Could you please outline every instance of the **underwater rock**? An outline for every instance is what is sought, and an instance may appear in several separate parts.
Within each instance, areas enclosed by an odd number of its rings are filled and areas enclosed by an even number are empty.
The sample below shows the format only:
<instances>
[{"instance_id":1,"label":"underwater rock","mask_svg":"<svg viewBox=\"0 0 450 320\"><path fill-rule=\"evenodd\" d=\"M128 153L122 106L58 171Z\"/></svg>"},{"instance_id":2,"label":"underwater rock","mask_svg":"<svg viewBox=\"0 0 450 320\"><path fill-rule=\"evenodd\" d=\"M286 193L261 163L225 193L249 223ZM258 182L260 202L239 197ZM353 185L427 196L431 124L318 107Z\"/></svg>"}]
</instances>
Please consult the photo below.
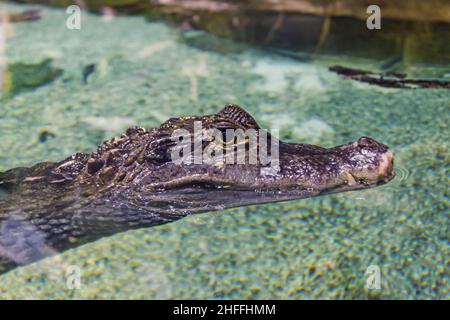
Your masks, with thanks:
<instances>
[{"instance_id":1,"label":"underwater rock","mask_svg":"<svg viewBox=\"0 0 450 320\"><path fill-rule=\"evenodd\" d=\"M404 52L403 57L406 65L421 64L425 64L431 62L434 64L438 63L444 65L450 65L450 41L447 40L450 38L450 30L449 25L443 24L438 24L430 32L412 32L408 34L404 41ZM408 70L409 73L415 70Z\"/></svg>"},{"instance_id":2,"label":"underwater rock","mask_svg":"<svg viewBox=\"0 0 450 320\"><path fill-rule=\"evenodd\" d=\"M147 1L137 0L84 0L81 5L86 8L90 10L98 10L104 7L123 8L125 9L137 5L141 4ZM68 6L73 5L75 1L67 0L16 0L16 2L23 3L41 4L45 4L55 6Z\"/></svg>"},{"instance_id":3,"label":"underwater rock","mask_svg":"<svg viewBox=\"0 0 450 320\"><path fill-rule=\"evenodd\" d=\"M19 62L8 65L4 77L4 97L10 97L20 92L36 88L46 84L56 79L62 74L62 70L57 68L52 67L52 59L47 58L41 62L30 64Z\"/></svg>"},{"instance_id":4,"label":"underwater rock","mask_svg":"<svg viewBox=\"0 0 450 320\"><path fill-rule=\"evenodd\" d=\"M409 64L416 61L444 65L448 64L448 44L450 16L450 2L446 0L432 0L425 3L419 0L377 1L382 11L382 30L367 30L366 23L368 2L363 0L277 0L244 1L240 0L204 0L200 1L184 0L105 0L99 1L85 0L82 8L100 13L105 8L110 8L119 14L140 13L152 19L164 19L179 26L182 31L182 40L188 44L198 48L205 46L206 41L212 41L205 50L224 52L229 48L224 38L240 41L272 50L277 53L302 60L320 54L330 55L334 54L384 60L397 55L402 60L399 66L408 69ZM21 0L17 2L38 3L62 6L71 5L71 0ZM191 30L205 30L218 37L205 39ZM437 49L429 51L430 43Z\"/></svg>"},{"instance_id":5,"label":"underwater rock","mask_svg":"<svg viewBox=\"0 0 450 320\"><path fill-rule=\"evenodd\" d=\"M205 0L201 1L183 0L83 0L84 6L90 10L98 10L104 7L137 11L163 12L169 14L216 13L231 13L235 16L238 11L271 12L275 13L300 14L334 17L352 17L366 20L368 3L364 0L348 0L344 1L334 0L260 0L256 1L236 0ZM424 22L450 22L450 3L446 0L430 0L426 2L419 0L399 0L395 1L383 0L378 0L376 4L382 8L384 19L406 20ZM16 2L27 3L38 3L51 5L64 6L72 5L74 1L66 0L16 0Z\"/></svg>"},{"instance_id":6,"label":"underwater rock","mask_svg":"<svg viewBox=\"0 0 450 320\"><path fill-rule=\"evenodd\" d=\"M200 9L199 6L186 9L188 1L179 7L171 7L169 3L179 3L179 1L169 1L164 5L150 11L150 17L161 17L178 25L188 34L198 29L207 31L221 39L228 38L256 46L299 60L309 59L319 54L330 55L345 55L370 59L385 60L394 56L400 57L402 63L398 66L406 68L414 62L448 65L448 56L449 42L444 40L449 38L450 8L446 5L442 4L438 11L447 12L441 20L420 20L398 14L389 15L388 6L382 6L382 30L367 30L365 18L367 19L366 7L359 6L353 13L346 14L338 9L318 11L312 15L307 11L283 11L276 7L265 10L260 9L261 2L246 6L225 7L221 10ZM423 14L419 5L408 6L409 11ZM427 50L431 44L436 50ZM295 1L302 4L307 1ZM199 41L190 41L197 45Z\"/></svg>"}]
</instances>

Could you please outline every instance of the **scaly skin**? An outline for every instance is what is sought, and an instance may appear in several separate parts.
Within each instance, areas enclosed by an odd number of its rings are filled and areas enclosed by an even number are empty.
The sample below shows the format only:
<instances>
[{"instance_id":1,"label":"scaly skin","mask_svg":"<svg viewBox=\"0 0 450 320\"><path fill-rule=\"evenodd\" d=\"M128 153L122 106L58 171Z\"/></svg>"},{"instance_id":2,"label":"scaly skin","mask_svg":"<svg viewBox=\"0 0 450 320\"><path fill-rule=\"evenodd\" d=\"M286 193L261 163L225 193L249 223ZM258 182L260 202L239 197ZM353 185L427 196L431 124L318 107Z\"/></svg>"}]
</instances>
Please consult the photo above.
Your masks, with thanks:
<instances>
[{"instance_id":1,"label":"scaly skin","mask_svg":"<svg viewBox=\"0 0 450 320\"><path fill-rule=\"evenodd\" d=\"M279 143L279 171L269 175L260 173L269 166L259 163L253 164L203 163L199 164L173 163L171 156L175 142L171 137L175 129L185 129L193 133L194 121L202 121L203 130L214 128L223 131L227 129L259 129L258 123L246 112L236 105L228 105L218 114L196 117L171 118L158 128L146 129L137 127L128 129L125 134L105 142L91 154L76 154L58 163L40 163L30 168L16 168L0 174L0 274L17 266L31 263L59 252L126 230L149 227L174 221L191 214L248 205L298 199L332 193L368 188L388 182L394 175L392 154L386 146L364 136L355 142L327 149L312 145L285 143L269 136L268 144ZM251 150L246 139L246 155Z\"/></svg>"}]
</instances>

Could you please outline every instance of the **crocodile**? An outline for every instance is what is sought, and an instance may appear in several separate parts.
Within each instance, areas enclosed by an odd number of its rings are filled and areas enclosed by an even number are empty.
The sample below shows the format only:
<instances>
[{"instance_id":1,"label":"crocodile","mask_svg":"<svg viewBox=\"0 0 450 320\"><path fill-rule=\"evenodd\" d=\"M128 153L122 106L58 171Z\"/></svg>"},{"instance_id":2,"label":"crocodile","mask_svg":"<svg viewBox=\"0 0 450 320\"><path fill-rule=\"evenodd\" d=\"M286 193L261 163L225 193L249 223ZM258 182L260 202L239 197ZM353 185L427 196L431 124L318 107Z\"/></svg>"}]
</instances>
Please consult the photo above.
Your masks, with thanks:
<instances>
[{"instance_id":1,"label":"crocodile","mask_svg":"<svg viewBox=\"0 0 450 320\"><path fill-rule=\"evenodd\" d=\"M331 148L284 142L261 128L250 114L237 105L229 104L217 114L171 118L156 128L131 127L121 136L103 142L92 154L77 153L59 162L44 162L28 167L20 167L0 173L0 274L58 253L130 229L145 228L172 222L195 213L214 211L243 206L299 199L334 193L370 188L387 183L395 176L392 153L387 146L367 137L362 137L355 141ZM185 161L192 158L192 151L181 152L183 161L173 161L173 152L181 140L175 133L183 130L194 135L195 125L198 121L202 124L200 139L202 148L206 148L213 142L203 133L212 129L224 133L228 130L254 130L258 136L266 135L267 155L274 157L271 146L277 146L277 166L259 160L253 163L231 161ZM250 145L250 139L232 139L232 143L223 136L217 139L215 146L227 146L234 161L239 146L244 146L244 154L247 158L254 147ZM199 138L185 140L185 146L197 143ZM257 138L256 148L262 147L262 139ZM276 169L263 171L268 168Z\"/></svg>"}]
</instances>

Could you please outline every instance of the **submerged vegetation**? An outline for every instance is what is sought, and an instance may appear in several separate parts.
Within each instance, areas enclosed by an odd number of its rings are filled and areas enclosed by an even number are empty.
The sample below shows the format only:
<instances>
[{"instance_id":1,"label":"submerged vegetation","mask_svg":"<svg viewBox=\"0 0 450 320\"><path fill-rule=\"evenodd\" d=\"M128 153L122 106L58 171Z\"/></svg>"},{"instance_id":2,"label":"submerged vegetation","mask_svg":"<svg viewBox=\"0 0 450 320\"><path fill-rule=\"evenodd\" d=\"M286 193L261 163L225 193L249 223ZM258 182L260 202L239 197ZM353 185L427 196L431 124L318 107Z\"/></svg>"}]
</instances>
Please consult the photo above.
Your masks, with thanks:
<instances>
[{"instance_id":1,"label":"submerged vegetation","mask_svg":"<svg viewBox=\"0 0 450 320\"><path fill-rule=\"evenodd\" d=\"M4 86L3 97L10 97L20 92L33 89L49 83L57 78L62 74L62 70L52 66L52 59L47 58L42 61L37 63L24 63L20 62L9 64L4 75Z\"/></svg>"}]
</instances>

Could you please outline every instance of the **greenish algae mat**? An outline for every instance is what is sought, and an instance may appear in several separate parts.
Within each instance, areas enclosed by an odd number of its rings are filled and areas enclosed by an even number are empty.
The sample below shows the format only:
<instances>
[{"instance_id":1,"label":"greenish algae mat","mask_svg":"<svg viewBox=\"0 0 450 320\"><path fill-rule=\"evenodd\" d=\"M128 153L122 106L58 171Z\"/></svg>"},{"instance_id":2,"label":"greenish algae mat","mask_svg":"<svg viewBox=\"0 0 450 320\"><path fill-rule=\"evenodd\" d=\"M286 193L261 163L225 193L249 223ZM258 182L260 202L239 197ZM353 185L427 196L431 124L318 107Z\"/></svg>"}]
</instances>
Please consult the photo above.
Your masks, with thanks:
<instances>
[{"instance_id":1,"label":"greenish algae mat","mask_svg":"<svg viewBox=\"0 0 450 320\"><path fill-rule=\"evenodd\" d=\"M75 152L91 152L102 141L120 133L131 124L152 127L173 116L212 113L218 111L226 102L234 102L246 107L265 128L280 128L282 139L333 146L367 135L387 144L393 149L398 176L392 183L377 189L263 206L256 206L194 216L167 225L119 234L22 268L0 276L0 298L59 298L72 299L95 298L275 298L301 299L316 298L449 299L449 155L450 92L443 90L415 90L385 89L344 80L327 71L326 64L300 63L247 48L234 53L222 54L196 49L180 42L176 31L160 23L150 23L139 17L118 18L110 23L97 16L83 14L81 31L65 29L65 11L45 8L41 21L14 25L7 40L6 55L8 63L38 63L51 57L54 67L63 70L63 74L51 83L0 101L0 170L46 161L59 160ZM381 272L381 290L367 290L365 271L371 265L379 265ZM72 265L81 267L81 289L68 289L66 269ZM95 72L83 83L83 67L96 63ZM27 8L2 4L3 9L16 10Z\"/></svg>"}]
</instances>

